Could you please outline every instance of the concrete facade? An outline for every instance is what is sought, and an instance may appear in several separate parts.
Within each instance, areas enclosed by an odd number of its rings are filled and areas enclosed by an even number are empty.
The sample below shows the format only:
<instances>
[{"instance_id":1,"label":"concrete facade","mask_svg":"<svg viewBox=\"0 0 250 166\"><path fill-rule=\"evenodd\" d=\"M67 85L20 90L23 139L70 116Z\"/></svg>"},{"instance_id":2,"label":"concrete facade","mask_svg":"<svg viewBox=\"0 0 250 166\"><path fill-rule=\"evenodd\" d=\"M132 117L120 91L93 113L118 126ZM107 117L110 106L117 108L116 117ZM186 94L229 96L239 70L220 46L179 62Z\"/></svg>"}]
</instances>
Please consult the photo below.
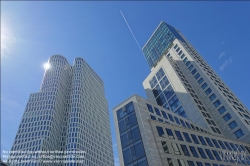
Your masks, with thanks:
<instances>
[{"instance_id":1,"label":"concrete facade","mask_svg":"<svg viewBox=\"0 0 250 166\"><path fill-rule=\"evenodd\" d=\"M205 131L206 129L185 118L181 116L177 115L171 111L163 108L153 102L147 100L137 95L133 95L133 96L123 102L113 109L115 120L115 128L117 132L116 139L117 137L117 143L120 162L120 166L129 165L131 164L124 164L124 159L128 153L125 154L123 150L126 146L122 147L121 140L122 131L120 133L119 126L120 124L116 113L127 105L132 102L134 106L134 112L135 112L142 139L147 160L147 164L141 164L144 166L148 165L151 166L166 166L171 165L167 159L171 159L175 166L179 165L178 164L182 166L189 165L188 161L199 162L204 164L233 165L250 165L250 144L237 141L227 138L223 136ZM244 150L244 161L233 161L223 160L223 152L234 152L238 150L243 153ZM169 119L169 114L176 117L178 119L195 126L195 128L184 127L182 123L178 124L175 118L174 122ZM163 128L163 129L167 128L172 130L174 138L170 137L165 129L163 134L165 135L159 136L156 126ZM155 111L152 114L147 107L147 104L151 105L154 109L157 108L160 110L161 114L157 115ZM190 155L186 156L183 151L180 145L184 145L188 147L188 152ZM198 137L199 136L211 140L211 146L209 145L207 140L205 140L205 146ZM194 157L189 147L191 146L195 148L198 154L198 157ZM164 152L164 149L162 145L162 141L166 141L169 152L168 153ZM181 154L177 154L173 151L175 150L172 146L175 142ZM174 131L179 131L184 140L179 140L177 136ZM184 132L188 134L192 142L187 142L185 137L183 134ZM205 158L198 152L198 148L202 148L205 153ZM198 143L194 143L193 139L191 136L191 134L195 135L198 139ZM167 113L168 120L163 117L162 111ZM209 149L212 153L211 157L206 153L206 149ZM157 120L152 120L151 115L155 116ZM215 154L214 154L212 150L216 151L221 157ZM219 145L216 146L212 139L214 139ZM223 146L217 141L222 141ZM233 146L237 146L236 150L233 149ZM159 121L158 117L163 120L164 121ZM228 143L229 147L224 143L224 142ZM196 127L200 128L198 131Z\"/></svg>"}]
</instances>

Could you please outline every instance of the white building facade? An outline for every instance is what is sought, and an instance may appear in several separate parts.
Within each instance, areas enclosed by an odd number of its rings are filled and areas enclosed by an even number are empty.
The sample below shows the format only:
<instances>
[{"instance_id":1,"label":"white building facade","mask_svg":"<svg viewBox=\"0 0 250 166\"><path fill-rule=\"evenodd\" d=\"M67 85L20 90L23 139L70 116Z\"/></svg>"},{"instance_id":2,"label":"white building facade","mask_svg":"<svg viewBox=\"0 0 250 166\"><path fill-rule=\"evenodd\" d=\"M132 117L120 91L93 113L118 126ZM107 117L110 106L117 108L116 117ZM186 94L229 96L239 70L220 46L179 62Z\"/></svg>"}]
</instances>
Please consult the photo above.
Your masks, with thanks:
<instances>
[{"instance_id":1,"label":"white building facade","mask_svg":"<svg viewBox=\"0 0 250 166\"><path fill-rule=\"evenodd\" d=\"M37 162L26 163L8 160L14 165L23 166L30 165L34 166L53 165L67 165L110 166L114 165L112 144L109 117L108 106L104 91L104 86L102 81L99 77L82 58L76 58L72 67L62 55L52 55L47 63L51 66L45 72L41 87L39 93L32 93L30 96L12 147L11 151L42 151L53 152L58 151L63 152L72 152L76 151L81 152L81 159L61 158L61 163L46 163L44 158L40 159L36 158ZM52 154L55 156L60 156L60 153L56 154ZM20 158L19 161L24 161L24 158ZM14 153L11 157L19 155ZM75 162L69 162L70 160Z\"/></svg>"}]
</instances>

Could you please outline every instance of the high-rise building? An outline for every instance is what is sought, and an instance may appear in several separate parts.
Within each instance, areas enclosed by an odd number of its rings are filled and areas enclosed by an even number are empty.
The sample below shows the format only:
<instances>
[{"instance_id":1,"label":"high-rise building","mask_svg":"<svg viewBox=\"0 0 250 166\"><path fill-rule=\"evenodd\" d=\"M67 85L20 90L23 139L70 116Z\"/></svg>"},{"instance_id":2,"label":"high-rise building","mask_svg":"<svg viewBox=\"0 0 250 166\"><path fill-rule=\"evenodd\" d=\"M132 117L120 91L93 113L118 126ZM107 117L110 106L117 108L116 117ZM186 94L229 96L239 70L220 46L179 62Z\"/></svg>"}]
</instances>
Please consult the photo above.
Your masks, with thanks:
<instances>
[{"instance_id":1,"label":"high-rise building","mask_svg":"<svg viewBox=\"0 0 250 166\"><path fill-rule=\"evenodd\" d=\"M76 58L72 67L62 55L54 55L47 60L50 67L46 69L40 90L39 92L31 94L26 107L18 130L11 151L29 151L33 152L42 151L47 151L47 155L52 155L57 156L62 152L81 152L81 163L77 163L76 159L68 158L61 158L62 163L60 165L73 165L106 166L114 166L112 144L110 127L108 107L104 92L104 86L102 81L99 77L82 58ZM44 158L36 157L37 163L33 161L31 165L37 166L44 165L59 165L58 163L46 163ZM29 163L19 163L10 159L9 161L14 165L29 165ZM11 157L15 156L20 157L20 155L13 153ZM24 157L18 160L25 161ZM58 151L58 154L51 153ZM75 161L68 163L65 161Z\"/></svg>"},{"instance_id":2,"label":"high-rise building","mask_svg":"<svg viewBox=\"0 0 250 166\"><path fill-rule=\"evenodd\" d=\"M179 31L162 21L143 48L146 59L152 71L143 82L143 84L148 100L135 95L121 103L113 110L115 121L117 144L121 166L132 166L136 165L145 166L163 166L167 165L176 166L186 166L203 165L207 166L242 165L250 165L250 113L244 105L209 66L199 54ZM225 158L225 154L231 153L239 155L238 152L245 152L244 158L229 156Z\"/></svg>"},{"instance_id":3,"label":"high-rise building","mask_svg":"<svg viewBox=\"0 0 250 166\"><path fill-rule=\"evenodd\" d=\"M219 77L210 67L200 55L184 37L179 31L175 30L173 31L178 33L182 40L176 38L167 42L167 36L161 35L167 30L160 28L167 23L161 22L157 29L143 48L143 50L148 50L150 56L158 47L167 48L161 52L164 52L158 59L147 78L144 80L143 85L147 95L148 99L185 117L210 130L215 133L220 134L232 139L235 139L246 142L250 142L250 113L244 105ZM169 27L168 31L172 31Z\"/></svg>"},{"instance_id":4,"label":"high-rise building","mask_svg":"<svg viewBox=\"0 0 250 166\"><path fill-rule=\"evenodd\" d=\"M114 114L116 135L120 164L120 166L199 166L217 166L250 165L250 144L230 139L221 135L215 134L194 122L156 104L137 95L132 96L114 108L113 112Z\"/></svg>"}]
</instances>

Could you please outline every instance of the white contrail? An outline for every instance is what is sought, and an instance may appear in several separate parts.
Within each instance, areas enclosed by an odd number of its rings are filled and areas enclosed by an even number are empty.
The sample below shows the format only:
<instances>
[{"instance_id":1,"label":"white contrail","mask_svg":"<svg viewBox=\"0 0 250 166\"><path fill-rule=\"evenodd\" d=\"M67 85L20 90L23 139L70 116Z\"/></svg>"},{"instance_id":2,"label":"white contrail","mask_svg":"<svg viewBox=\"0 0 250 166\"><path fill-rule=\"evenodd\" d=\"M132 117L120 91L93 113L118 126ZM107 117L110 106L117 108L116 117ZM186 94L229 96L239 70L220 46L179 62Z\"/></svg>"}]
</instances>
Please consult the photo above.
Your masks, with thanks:
<instances>
[{"instance_id":1,"label":"white contrail","mask_svg":"<svg viewBox=\"0 0 250 166\"><path fill-rule=\"evenodd\" d=\"M120 12L123 18L129 29L131 33L139 48L143 55L144 55L140 46L138 42L131 29L127 21L126 20L126 19L123 14L121 10L120 11Z\"/></svg>"}]
</instances>

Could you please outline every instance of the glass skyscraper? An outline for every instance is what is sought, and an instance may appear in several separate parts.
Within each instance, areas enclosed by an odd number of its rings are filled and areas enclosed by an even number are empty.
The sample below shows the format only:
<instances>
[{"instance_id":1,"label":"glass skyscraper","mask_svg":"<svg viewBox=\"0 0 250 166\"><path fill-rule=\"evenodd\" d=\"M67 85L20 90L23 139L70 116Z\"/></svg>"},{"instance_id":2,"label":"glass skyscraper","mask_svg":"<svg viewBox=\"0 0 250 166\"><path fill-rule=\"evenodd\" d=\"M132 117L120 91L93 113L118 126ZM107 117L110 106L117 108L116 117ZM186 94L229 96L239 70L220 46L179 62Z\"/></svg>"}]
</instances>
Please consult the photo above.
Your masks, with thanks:
<instances>
[{"instance_id":1,"label":"glass skyscraper","mask_svg":"<svg viewBox=\"0 0 250 166\"><path fill-rule=\"evenodd\" d=\"M143 82L143 84L148 100L136 95L130 97L113 109L115 124L117 144L121 166L214 166L239 165L250 165L250 112L236 96L210 67L201 56L185 38L179 31L162 21L143 48L146 59L152 71Z\"/></svg>"},{"instance_id":2,"label":"glass skyscraper","mask_svg":"<svg viewBox=\"0 0 250 166\"><path fill-rule=\"evenodd\" d=\"M182 42L186 42L178 32L178 30L164 22L161 22L160 24L151 37L142 49L146 59L150 67L151 68L155 66L157 61L170 46L175 39L181 40Z\"/></svg>"},{"instance_id":3,"label":"glass skyscraper","mask_svg":"<svg viewBox=\"0 0 250 166\"><path fill-rule=\"evenodd\" d=\"M48 62L50 66L45 72L41 87L39 92L31 94L26 107L19 127L11 150L16 152L21 151L30 151L34 153L41 151L47 151L47 155L59 156L60 152L81 152L81 163L76 163L76 159L69 157L65 158L61 155L60 163L53 163L53 160L60 160L53 158L49 158L50 163L46 163L44 158L39 159L39 155L30 163L25 163L25 160L30 160L30 158L20 157L19 153L13 153L10 157L15 157L19 160L8 160L14 165L22 166L64 165L114 166L112 144L110 128L109 116L107 100L105 98L103 82L99 77L82 58L76 58L72 67L62 55L53 55ZM58 154L51 153L59 150ZM66 162L70 160L75 162Z\"/></svg>"}]
</instances>

